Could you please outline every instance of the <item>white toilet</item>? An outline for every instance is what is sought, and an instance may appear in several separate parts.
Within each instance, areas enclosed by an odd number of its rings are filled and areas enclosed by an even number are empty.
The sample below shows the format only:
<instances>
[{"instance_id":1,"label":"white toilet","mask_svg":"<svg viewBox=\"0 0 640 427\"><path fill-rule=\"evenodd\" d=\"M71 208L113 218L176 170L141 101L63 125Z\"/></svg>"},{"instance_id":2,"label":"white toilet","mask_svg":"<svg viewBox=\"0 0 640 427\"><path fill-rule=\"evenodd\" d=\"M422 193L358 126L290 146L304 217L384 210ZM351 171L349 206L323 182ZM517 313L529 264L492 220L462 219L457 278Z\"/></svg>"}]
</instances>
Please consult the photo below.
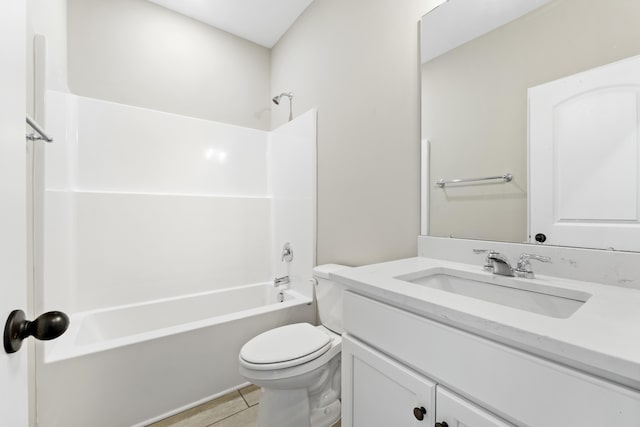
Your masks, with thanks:
<instances>
[{"instance_id":1,"label":"white toilet","mask_svg":"<svg viewBox=\"0 0 640 427\"><path fill-rule=\"evenodd\" d=\"M315 287L319 316L322 326L316 326L306 323L292 324L267 331L253 338L242 347L239 357L240 365L240 374L252 383L262 388L258 417L258 427L329 427L339 420L341 411L340 402L341 335L343 331L342 324L342 286L329 280L329 273L349 267L335 264L328 264L314 268Z\"/></svg>"}]
</instances>

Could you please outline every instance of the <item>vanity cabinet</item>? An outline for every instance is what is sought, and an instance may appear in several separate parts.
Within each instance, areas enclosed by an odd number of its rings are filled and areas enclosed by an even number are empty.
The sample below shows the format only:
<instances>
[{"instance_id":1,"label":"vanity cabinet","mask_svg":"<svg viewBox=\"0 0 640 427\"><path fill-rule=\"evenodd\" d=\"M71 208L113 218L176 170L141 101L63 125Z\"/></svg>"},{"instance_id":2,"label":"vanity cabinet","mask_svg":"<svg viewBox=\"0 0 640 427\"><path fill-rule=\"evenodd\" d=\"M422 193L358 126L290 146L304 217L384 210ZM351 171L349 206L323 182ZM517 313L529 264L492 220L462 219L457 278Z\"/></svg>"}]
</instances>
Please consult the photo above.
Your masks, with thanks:
<instances>
[{"instance_id":1,"label":"vanity cabinet","mask_svg":"<svg viewBox=\"0 0 640 427\"><path fill-rule=\"evenodd\" d=\"M347 290L344 295L343 376L343 427L396 427L433 425L446 422L450 427L464 425L469 427L510 426L582 426L613 425L621 427L640 427L640 392L447 325ZM422 421L414 417L414 408L426 410Z\"/></svg>"},{"instance_id":2,"label":"vanity cabinet","mask_svg":"<svg viewBox=\"0 0 640 427\"><path fill-rule=\"evenodd\" d=\"M414 371L413 371L353 338L344 337L342 350L343 360L344 385L342 401L342 425L354 427L409 427L432 426L438 421L442 426L507 427L511 425Z\"/></svg>"}]
</instances>

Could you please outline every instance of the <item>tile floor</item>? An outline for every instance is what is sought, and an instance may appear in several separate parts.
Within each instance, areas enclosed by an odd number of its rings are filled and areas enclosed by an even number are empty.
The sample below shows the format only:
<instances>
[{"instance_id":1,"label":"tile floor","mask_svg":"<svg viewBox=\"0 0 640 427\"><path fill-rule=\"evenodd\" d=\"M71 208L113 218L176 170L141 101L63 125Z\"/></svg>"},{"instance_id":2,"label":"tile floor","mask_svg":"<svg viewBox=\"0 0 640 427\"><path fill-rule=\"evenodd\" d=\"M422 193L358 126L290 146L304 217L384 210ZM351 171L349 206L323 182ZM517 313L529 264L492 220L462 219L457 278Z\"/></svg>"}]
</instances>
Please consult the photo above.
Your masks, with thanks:
<instances>
[{"instance_id":1,"label":"tile floor","mask_svg":"<svg viewBox=\"0 0 640 427\"><path fill-rule=\"evenodd\" d=\"M150 425L147 427L256 427L257 412L260 394L260 390L258 387L251 385L183 412ZM332 427L341 427L340 421Z\"/></svg>"}]
</instances>

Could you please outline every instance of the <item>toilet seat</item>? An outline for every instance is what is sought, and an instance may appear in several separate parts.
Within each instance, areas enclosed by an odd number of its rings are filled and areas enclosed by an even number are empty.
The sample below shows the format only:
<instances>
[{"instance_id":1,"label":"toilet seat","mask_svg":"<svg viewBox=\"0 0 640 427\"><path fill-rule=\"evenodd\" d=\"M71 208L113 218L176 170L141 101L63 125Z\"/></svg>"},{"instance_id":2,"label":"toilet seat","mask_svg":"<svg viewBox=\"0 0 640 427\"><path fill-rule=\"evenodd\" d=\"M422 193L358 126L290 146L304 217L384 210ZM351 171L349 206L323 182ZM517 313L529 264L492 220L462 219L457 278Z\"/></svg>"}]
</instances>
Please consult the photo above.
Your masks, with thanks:
<instances>
[{"instance_id":1,"label":"toilet seat","mask_svg":"<svg viewBox=\"0 0 640 427\"><path fill-rule=\"evenodd\" d=\"M248 368L258 370L271 370L282 369L297 366L319 357L331 348L331 337L321 330L307 323L298 323L276 328L263 333L253 338L243 346L240 352L240 363Z\"/></svg>"}]
</instances>

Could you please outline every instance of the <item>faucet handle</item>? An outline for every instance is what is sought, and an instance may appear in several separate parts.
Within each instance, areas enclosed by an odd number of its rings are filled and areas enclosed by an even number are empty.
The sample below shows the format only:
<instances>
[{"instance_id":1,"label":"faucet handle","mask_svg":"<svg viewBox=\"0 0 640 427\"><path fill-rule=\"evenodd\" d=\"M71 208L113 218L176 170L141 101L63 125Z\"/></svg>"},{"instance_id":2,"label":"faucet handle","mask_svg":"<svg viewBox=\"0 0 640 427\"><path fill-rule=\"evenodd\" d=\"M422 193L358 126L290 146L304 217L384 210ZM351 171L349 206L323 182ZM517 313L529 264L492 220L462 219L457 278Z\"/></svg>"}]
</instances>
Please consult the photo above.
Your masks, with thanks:
<instances>
[{"instance_id":1,"label":"faucet handle","mask_svg":"<svg viewBox=\"0 0 640 427\"><path fill-rule=\"evenodd\" d=\"M281 254L281 261L284 262L290 263L292 261L293 257L293 250L291 244L287 241L283 246Z\"/></svg>"},{"instance_id":2,"label":"faucet handle","mask_svg":"<svg viewBox=\"0 0 640 427\"><path fill-rule=\"evenodd\" d=\"M551 262L551 258L547 256L543 256L529 253L522 253L520 256L518 263L522 262L527 263L531 259L543 262Z\"/></svg>"},{"instance_id":3,"label":"faucet handle","mask_svg":"<svg viewBox=\"0 0 640 427\"><path fill-rule=\"evenodd\" d=\"M515 271L518 276L528 278L534 278L535 276L530 263L530 260L535 260L543 262L551 262L551 258L547 256L543 256L529 253L522 253L517 263Z\"/></svg>"}]
</instances>

